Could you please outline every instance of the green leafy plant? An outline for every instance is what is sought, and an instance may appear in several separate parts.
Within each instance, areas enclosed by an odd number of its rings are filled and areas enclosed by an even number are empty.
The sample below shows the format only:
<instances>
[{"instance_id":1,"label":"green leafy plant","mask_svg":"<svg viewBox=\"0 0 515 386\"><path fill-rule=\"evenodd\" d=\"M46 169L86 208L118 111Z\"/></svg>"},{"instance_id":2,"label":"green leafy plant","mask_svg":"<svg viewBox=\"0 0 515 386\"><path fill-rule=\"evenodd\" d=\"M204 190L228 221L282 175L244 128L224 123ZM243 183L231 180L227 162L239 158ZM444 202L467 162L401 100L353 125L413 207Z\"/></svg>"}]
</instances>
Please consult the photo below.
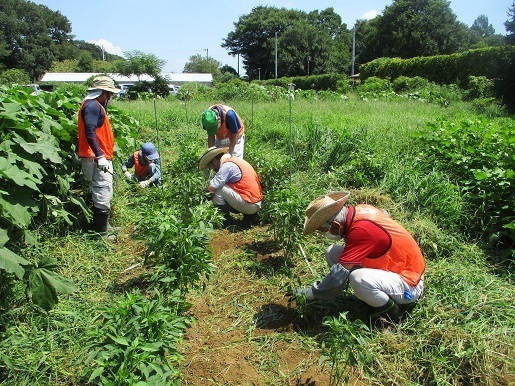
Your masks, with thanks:
<instances>
[{"instance_id":1,"label":"green leafy plant","mask_svg":"<svg viewBox=\"0 0 515 386\"><path fill-rule=\"evenodd\" d=\"M158 289L166 294L179 288L184 293L192 289L202 289L201 279L215 271L215 267L211 262L211 253L208 248L209 240L207 233L209 229L208 224L204 223L202 210L191 210L191 218L189 222L182 219L177 212L171 209L163 209L159 214L154 213L153 218L144 222L147 235L147 243L148 247L145 263L153 266L154 271L151 280Z\"/></svg>"},{"instance_id":2,"label":"green leafy plant","mask_svg":"<svg viewBox=\"0 0 515 386\"><path fill-rule=\"evenodd\" d=\"M103 307L100 311L95 328L88 332L88 342L85 349L89 354L85 362L89 367L86 374L88 381L101 385L134 385L142 383L156 385L173 385L178 384L179 369L173 365L183 360L175 345L182 340L183 332L189 324L189 319L177 315L177 311L183 311L185 306L178 291L173 292L167 299L157 292L151 300L146 298L136 290L126 294L121 298Z\"/></svg>"},{"instance_id":3,"label":"green leafy plant","mask_svg":"<svg viewBox=\"0 0 515 386\"><path fill-rule=\"evenodd\" d=\"M324 353L323 358L328 359L331 363L331 385L341 384L342 379L345 383L349 381L349 376L345 377L348 366L357 366L365 370L365 373L371 373L373 362L373 352L369 346L371 341L370 330L362 321L358 319L352 322L347 319L347 312L343 312L337 317L329 317L324 320L323 325L327 326L330 330L324 339L323 345Z\"/></svg>"}]
</instances>

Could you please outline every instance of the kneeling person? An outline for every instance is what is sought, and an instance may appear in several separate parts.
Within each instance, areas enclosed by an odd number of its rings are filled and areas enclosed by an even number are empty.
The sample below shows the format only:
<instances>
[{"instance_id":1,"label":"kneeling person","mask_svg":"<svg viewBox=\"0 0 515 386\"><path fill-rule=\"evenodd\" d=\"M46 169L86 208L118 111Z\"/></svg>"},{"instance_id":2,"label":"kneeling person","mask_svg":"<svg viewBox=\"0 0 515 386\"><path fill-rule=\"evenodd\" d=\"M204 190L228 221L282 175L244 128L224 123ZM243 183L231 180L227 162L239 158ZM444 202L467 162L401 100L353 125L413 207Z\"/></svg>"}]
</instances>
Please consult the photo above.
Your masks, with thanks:
<instances>
[{"instance_id":1,"label":"kneeling person","mask_svg":"<svg viewBox=\"0 0 515 386\"><path fill-rule=\"evenodd\" d=\"M131 180L133 179L139 182L139 186L143 188L147 187L151 185L158 186L161 184L161 168L160 157L155 146L150 141L142 145L140 150L133 153L122 166L122 170L127 179ZM134 175L129 172L128 169L134 167Z\"/></svg>"},{"instance_id":2,"label":"kneeling person","mask_svg":"<svg viewBox=\"0 0 515 386\"><path fill-rule=\"evenodd\" d=\"M240 158L232 156L228 153L229 147L220 148L210 147L202 156L199 161L199 170L211 169L217 172L208 185L208 189L212 194L212 199L213 203L225 216L224 226L231 225L230 211L244 214L244 226L250 226L256 221L257 213L260 210L263 197L262 187L258 176L253 167L246 161Z\"/></svg>"},{"instance_id":3,"label":"kneeling person","mask_svg":"<svg viewBox=\"0 0 515 386\"><path fill-rule=\"evenodd\" d=\"M348 280L357 298L372 307L379 326L385 322L396 322L400 320L401 313L398 305L404 305L416 302L421 297L424 290L424 280L423 275L426 265L422 252L414 239L407 230L391 218L386 211L366 204L351 206L344 205L351 192L339 191L316 198L307 207L303 234L307 235L317 231L324 233L331 240L345 239L345 246L334 244L327 249L325 257L331 269L328 275L323 279L314 283L312 287L296 289L293 294L303 294L309 299L329 300L339 295L342 288Z\"/></svg>"}]
</instances>

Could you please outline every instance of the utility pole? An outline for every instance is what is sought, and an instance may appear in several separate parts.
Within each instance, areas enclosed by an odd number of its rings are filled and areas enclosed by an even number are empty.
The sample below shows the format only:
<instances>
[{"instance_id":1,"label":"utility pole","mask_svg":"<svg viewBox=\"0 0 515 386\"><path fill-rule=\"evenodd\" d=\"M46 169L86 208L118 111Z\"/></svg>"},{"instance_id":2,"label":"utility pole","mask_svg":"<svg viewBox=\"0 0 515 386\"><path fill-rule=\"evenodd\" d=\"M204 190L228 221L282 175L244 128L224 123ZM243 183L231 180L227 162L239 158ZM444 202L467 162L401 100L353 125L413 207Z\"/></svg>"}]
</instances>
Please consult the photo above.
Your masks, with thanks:
<instances>
[{"instance_id":1,"label":"utility pole","mask_svg":"<svg viewBox=\"0 0 515 386\"><path fill-rule=\"evenodd\" d=\"M240 60L239 58L240 54L238 51L237 58L237 69L238 77L240 77Z\"/></svg>"},{"instance_id":2,"label":"utility pole","mask_svg":"<svg viewBox=\"0 0 515 386\"><path fill-rule=\"evenodd\" d=\"M275 79L277 82L277 57L278 59L277 50L277 31L275 34Z\"/></svg>"},{"instance_id":3,"label":"utility pole","mask_svg":"<svg viewBox=\"0 0 515 386\"><path fill-rule=\"evenodd\" d=\"M208 49L204 49L206 52L206 59L208 59Z\"/></svg>"},{"instance_id":4,"label":"utility pole","mask_svg":"<svg viewBox=\"0 0 515 386\"><path fill-rule=\"evenodd\" d=\"M260 68L258 68L258 79L260 82Z\"/></svg>"},{"instance_id":5,"label":"utility pole","mask_svg":"<svg viewBox=\"0 0 515 386\"><path fill-rule=\"evenodd\" d=\"M309 76L309 65L311 58L310 56L307 56L307 76Z\"/></svg>"},{"instance_id":6,"label":"utility pole","mask_svg":"<svg viewBox=\"0 0 515 386\"><path fill-rule=\"evenodd\" d=\"M351 72L351 76L354 76L354 72L355 58L355 35L356 25L354 25L353 30L353 38L352 55L352 61Z\"/></svg>"},{"instance_id":7,"label":"utility pole","mask_svg":"<svg viewBox=\"0 0 515 386\"><path fill-rule=\"evenodd\" d=\"M101 46L102 52L102 60L105 61L105 51L104 46Z\"/></svg>"}]
</instances>

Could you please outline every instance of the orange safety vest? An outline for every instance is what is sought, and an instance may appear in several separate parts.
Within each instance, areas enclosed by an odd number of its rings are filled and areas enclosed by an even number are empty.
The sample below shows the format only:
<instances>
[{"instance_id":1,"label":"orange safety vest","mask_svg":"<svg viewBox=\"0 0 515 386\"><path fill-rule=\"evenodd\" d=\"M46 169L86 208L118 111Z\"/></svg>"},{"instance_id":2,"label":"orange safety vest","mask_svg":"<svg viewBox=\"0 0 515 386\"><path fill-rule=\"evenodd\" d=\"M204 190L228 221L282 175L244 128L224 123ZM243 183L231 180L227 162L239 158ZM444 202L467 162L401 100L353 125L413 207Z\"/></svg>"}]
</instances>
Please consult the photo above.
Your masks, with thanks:
<instances>
[{"instance_id":1,"label":"orange safety vest","mask_svg":"<svg viewBox=\"0 0 515 386\"><path fill-rule=\"evenodd\" d=\"M226 115L229 110L233 110L232 108L226 105L218 104L213 105L209 109L213 109L214 106L219 107L222 111L222 116L220 119L221 124L217 131L216 136L220 141L226 138L230 138L231 132L227 129L226 124ZM243 122L237 113L236 114L239 123L241 127L237 134L238 138L244 134L244 126Z\"/></svg>"},{"instance_id":2,"label":"orange safety vest","mask_svg":"<svg viewBox=\"0 0 515 386\"><path fill-rule=\"evenodd\" d=\"M134 159L134 163L135 175L140 178L143 178L149 175L149 164L143 165L140 162L140 160L139 155L140 151L136 151L133 155Z\"/></svg>"},{"instance_id":3,"label":"orange safety vest","mask_svg":"<svg viewBox=\"0 0 515 386\"><path fill-rule=\"evenodd\" d=\"M263 200L263 193L259 177L251 165L246 161L237 157L231 157L224 162L232 162L238 166L241 172L241 179L237 182L227 184L238 193L242 197L245 202L253 204Z\"/></svg>"},{"instance_id":4,"label":"orange safety vest","mask_svg":"<svg viewBox=\"0 0 515 386\"><path fill-rule=\"evenodd\" d=\"M410 285L414 286L418 284L425 270L426 264L421 251L415 240L407 230L399 224L391 219L387 214L372 206L364 204L359 204L354 207L355 211L353 216L349 216L346 220L348 232L353 225L360 221L367 220L372 222L384 229L389 235L391 239L391 245L387 252L381 256L374 258L365 258L361 266L367 268L374 268L397 273Z\"/></svg>"},{"instance_id":5,"label":"orange safety vest","mask_svg":"<svg viewBox=\"0 0 515 386\"><path fill-rule=\"evenodd\" d=\"M97 128L96 129L96 135L101 149L106 159L112 160L114 155L114 136L112 128L106 112L103 106L96 100L94 101L100 105L104 112L105 117L103 125ZM82 117L82 109L86 100L81 105L78 114L78 147L79 145L78 154L80 158L95 158L96 156L87 141L84 121Z\"/></svg>"}]
</instances>

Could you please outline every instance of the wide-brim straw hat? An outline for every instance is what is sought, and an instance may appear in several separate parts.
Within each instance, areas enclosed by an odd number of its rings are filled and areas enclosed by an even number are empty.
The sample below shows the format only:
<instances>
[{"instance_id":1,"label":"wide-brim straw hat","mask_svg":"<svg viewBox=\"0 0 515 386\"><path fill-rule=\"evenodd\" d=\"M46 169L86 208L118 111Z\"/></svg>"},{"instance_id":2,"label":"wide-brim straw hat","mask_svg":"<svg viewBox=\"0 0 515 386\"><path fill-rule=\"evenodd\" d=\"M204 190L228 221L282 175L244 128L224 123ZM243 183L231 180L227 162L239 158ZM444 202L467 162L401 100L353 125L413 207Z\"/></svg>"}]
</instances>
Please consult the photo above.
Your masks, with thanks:
<instances>
[{"instance_id":1,"label":"wide-brim straw hat","mask_svg":"<svg viewBox=\"0 0 515 386\"><path fill-rule=\"evenodd\" d=\"M199 161L198 166L199 170L205 170L210 161L219 154L226 153L229 151L229 147L223 147L219 148L213 146L208 149L201 157Z\"/></svg>"},{"instance_id":2,"label":"wide-brim straw hat","mask_svg":"<svg viewBox=\"0 0 515 386\"><path fill-rule=\"evenodd\" d=\"M91 87L87 89L88 91L99 90L103 90L108 91L114 93L118 93L122 90L117 88L116 89L113 79L107 76L100 76L93 79Z\"/></svg>"},{"instance_id":3,"label":"wide-brim straw hat","mask_svg":"<svg viewBox=\"0 0 515 386\"><path fill-rule=\"evenodd\" d=\"M313 233L332 217L338 213L342 209L350 195L350 191L338 191L329 193L323 196L318 197L311 202L306 209L306 216L303 234L306 235Z\"/></svg>"}]
</instances>

